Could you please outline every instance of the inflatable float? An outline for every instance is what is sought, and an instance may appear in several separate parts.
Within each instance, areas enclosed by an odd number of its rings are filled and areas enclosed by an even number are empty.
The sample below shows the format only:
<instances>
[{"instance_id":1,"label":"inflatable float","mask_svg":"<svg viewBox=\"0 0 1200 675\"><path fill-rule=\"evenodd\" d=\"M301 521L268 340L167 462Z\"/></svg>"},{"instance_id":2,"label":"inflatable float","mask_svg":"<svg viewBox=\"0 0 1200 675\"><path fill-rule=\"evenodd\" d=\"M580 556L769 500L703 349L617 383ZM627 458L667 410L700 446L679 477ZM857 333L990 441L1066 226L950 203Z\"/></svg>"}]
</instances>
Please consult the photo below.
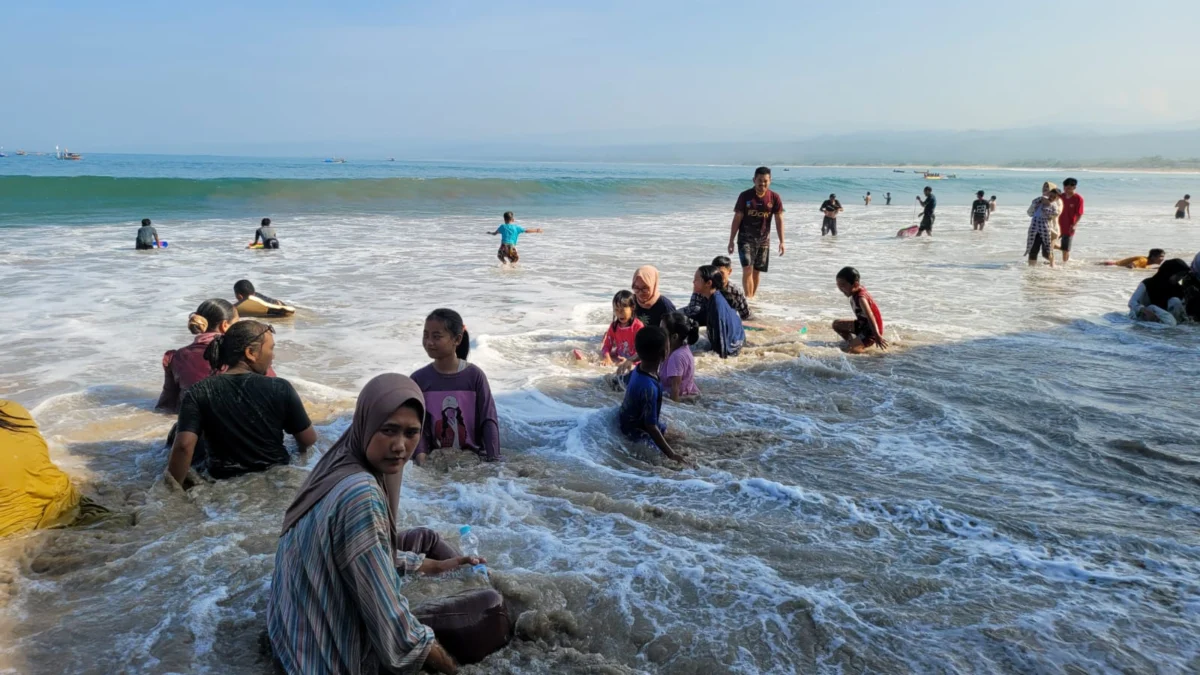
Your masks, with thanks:
<instances>
[{"instance_id":1,"label":"inflatable float","mask_svg":"<svg viewBox=\"0 0 1200 675\"><path fill-rule=\"evenodd\" d=\"M236 304L235 308L241 317L286 317L294 315L295 308L278 301L273 301L256 295Z\"/></svg>"}]
</instances>

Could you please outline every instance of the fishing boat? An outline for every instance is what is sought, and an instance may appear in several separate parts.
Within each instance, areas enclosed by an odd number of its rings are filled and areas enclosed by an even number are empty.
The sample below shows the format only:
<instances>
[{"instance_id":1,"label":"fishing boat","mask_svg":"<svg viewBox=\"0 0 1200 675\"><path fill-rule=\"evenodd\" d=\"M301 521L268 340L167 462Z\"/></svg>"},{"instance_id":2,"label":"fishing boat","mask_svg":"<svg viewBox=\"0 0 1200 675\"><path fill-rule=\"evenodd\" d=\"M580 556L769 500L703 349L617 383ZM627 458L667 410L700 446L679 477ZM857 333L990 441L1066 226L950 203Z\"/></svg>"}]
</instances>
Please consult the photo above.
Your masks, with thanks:
<instances>
[{"instance_id":1,"label":"fishing boat","mask_svg":"<svg viewBox=\"0 0 1200 675\"><path fill-rule=\"evenodd\" d=\"M901 169L893 169L893 172L896 173L905 173L905 170Z\"/></svg>"},{"instance_id":2,"label":"fishing boat","mask_svg":"<svg viewBox=\"0 0 1200 675\"><path fill-rule=\"evenodd\" d=\"M347 161L343 158L328 158L324 160L324 163L344 164Z\"/></svg>"},{"instance_id":3,"label":"fishing boat","mask_svg":"<svg viewBox=\"0 0 1200 675\"><path fill-rule=\"evenodd\" d=\"M924 172L923 177L927 180L939 180L943 179L940 173L930 172Z\"/></svg>"},{"instance_id":4,"label":"fishing boat","mask_svg":"<svg viewBox=\"0 0 1200 675\"><path fill-rule=\"evenodd\" d=\"M15 153L16 155L17 156L26 156L27 152L23 150L19 150Z\"/></svg>"},{"instance_id":5,"label":"fishing boat","mask_svg":"<svg viewBox=\"0 0 1200 675\"><path fill-rule=\"evenodd\" d=\"M55 157L60 160L78 161L83 159L82 155L78 153L71 153L64 147L60 152L58 146L56 146Z\"/></svg>"}]
</instances>

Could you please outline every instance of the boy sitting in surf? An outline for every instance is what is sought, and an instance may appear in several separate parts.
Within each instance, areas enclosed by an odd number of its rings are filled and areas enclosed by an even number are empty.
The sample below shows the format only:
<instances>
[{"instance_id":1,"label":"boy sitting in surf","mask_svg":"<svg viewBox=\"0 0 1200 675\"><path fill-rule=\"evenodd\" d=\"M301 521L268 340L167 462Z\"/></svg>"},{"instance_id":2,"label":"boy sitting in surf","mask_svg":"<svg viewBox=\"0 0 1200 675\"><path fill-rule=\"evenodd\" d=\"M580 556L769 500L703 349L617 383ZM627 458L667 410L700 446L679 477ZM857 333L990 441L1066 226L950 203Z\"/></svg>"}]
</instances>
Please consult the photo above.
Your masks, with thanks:
<instances>
[{"instance_id":1,"label":"boy sitting in surf","mask_svg":"<svg viewBox=\"0 0 1200 675\"><path fill-rule=\"evenodd\" d=\"M854 320L835 320L832 325L833 329L846 343L842 348L846 353L860 354L870 347L875 346L887 350L888 344L883 335L884 327L881 314L869 293L860 283L860 275L854 267L845 267L836 274L836 281L838 289L851 300L851 305L855 315Z\"/></svg>"},{"instance_id":2,"label":"boy sitting in surf","mask_svg":"<svg viewBox=\"0 0 1200 675\"><path fill-rule=\"evenodd\" d=\"M498 259L504 264L515 263L519 262L519 256L516 246L520 233L543 233L541 228L526 229L515 223L515 217L512 211L503 213L504 222L494 231L488 234L493 235L501 234L502 240L497 255Z\"/></svg>"},{"instance_id":3,"label":"boy sitting in surf","mask_svg":"<svg viewBox=\"0 0 1200 675\"><path fill-rule=\"evenodd\" d=\"M662 451L666 458L686 464L685 458L674 451L665 438L666 424L660 419L664 392L662 384L658 376L659 368L668 356L668 337L665 330L658 326L650 326L641 329L636 335L635 346L640 363L632 371L618 415L620 430L628 438L634 441L652 444Z\"/></svg>"}]
</instances>

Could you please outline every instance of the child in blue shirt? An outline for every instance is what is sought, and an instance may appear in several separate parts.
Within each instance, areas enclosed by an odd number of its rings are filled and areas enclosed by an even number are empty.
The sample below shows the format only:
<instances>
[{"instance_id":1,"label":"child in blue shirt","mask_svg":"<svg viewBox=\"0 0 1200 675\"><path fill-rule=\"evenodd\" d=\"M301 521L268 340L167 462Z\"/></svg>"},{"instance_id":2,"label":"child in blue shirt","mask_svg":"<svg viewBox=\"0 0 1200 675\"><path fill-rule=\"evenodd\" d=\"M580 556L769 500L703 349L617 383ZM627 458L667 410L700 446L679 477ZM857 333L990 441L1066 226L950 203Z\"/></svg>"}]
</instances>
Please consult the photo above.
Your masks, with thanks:
<instances>
[{"instance_id":1,"label":"child in blue shirt","mask_svg":"<svg viewBox=\"0 0 1200 675\"><path fill-rule=\"evenodd\" d=\"M503 214L504 223L494 231L488 234L493 235L501 234L502 240L497 255L502 264L515 263L519 262L519 255L516 246L519 235L523 233L543 233L541 228L526 229L515 223L514 213L510 211Z\"/></svg>"},{"instance_id":2,"label":"child in blue shirt","mask_svg":"<svg viewBox=\"0 0 1200 675\"><path fill-rule=\"evenodd\" d=\"M631 374L618 415L621 432L633 441L651 443L660 449L667 458L686 464L685 459L671 448L665 437L666 425L660 418L663 398L663 387L658 376L659 367L668 356L668 337L665 330L657 326L642 328L636 335L635 346L640 362Z\"/></svg>"}]
</instances>

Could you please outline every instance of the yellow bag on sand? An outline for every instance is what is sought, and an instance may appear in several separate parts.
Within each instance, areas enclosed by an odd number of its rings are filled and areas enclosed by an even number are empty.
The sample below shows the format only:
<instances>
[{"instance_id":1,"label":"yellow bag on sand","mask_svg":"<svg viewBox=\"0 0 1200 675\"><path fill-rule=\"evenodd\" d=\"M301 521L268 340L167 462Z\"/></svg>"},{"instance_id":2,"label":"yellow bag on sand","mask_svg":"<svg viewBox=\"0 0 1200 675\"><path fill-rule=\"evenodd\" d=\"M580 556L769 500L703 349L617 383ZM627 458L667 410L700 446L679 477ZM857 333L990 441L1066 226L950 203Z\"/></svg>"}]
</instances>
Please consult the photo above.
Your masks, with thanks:
<instances>
[{"instance_id":1,"label":"yellow bag on sand","mask_svg":"<svg viewBox=\"0 0 1200 675\"><path fill-rule=\"evenodd\" d=\"M23 427L14 430L0 424L0 537L35 528L45 528L69 524L75 517L81 497L66 474L50 461L48 446L27 410L15 401L0 400L0 419L9 426Z\"/></svg>"}]
</instances>

